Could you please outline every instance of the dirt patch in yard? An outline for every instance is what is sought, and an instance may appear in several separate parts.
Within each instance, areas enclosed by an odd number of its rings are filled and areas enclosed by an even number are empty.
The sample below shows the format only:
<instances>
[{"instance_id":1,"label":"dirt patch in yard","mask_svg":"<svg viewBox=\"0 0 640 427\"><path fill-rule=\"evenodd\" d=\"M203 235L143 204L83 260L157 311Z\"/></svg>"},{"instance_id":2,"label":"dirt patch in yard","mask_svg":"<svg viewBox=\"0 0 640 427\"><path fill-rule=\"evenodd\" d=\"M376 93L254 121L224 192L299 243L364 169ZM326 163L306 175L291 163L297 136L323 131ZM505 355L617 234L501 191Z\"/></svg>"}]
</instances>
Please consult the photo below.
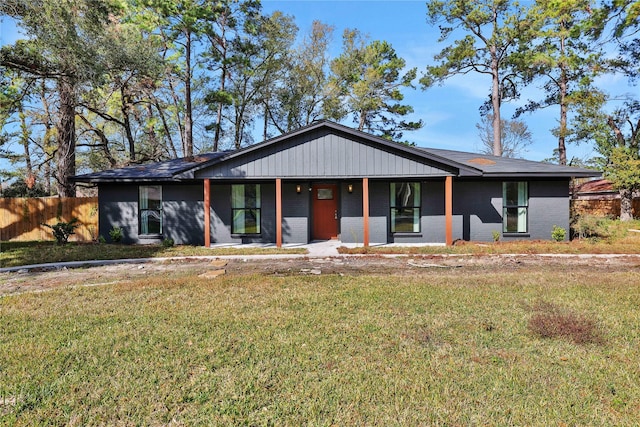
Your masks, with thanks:
<instances>
[{"instance_id":1,"label":"dirt patch in yard","mask_svg":"<svg viewBox=\"0 0 640 427\"><path fill-rule=\"evenodd\" d=\"M221 275L257 275L278 276L334 274L345 275L372 275L425 276L446 270L453 275L461 275L482 271L495 272L499 269L506 271L535 269L572 272L578 270L582 272L593 271L593 275L615 271L640 271L640 256L628 255L617 256L557 255L552 256L538 255L467 255L381 256L383 255L316 258L301 258L255 259L251 257L222 260L185 259L133 264L117 264L85 268L23 271L10 273L0 273L0 296L30 292L40 292L59 288L116 284L151 277L163 276L168 278L190 276L202 279L214 280Z\"/></svg>"}]
</instances>

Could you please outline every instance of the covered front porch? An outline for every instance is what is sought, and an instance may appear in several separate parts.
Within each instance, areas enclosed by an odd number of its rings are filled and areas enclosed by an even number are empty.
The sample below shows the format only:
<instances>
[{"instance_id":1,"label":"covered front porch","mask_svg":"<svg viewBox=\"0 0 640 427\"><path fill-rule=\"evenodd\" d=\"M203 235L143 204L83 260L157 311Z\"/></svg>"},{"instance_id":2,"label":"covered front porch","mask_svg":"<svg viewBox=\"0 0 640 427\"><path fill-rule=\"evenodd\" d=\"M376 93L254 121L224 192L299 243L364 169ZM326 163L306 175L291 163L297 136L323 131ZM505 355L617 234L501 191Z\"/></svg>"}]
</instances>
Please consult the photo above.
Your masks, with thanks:
<instances>
[{"instance_id":1,"label":"covered front porch","mask_svg":"<svg viewBox=\"0 0 640 427\"><path fill-rule=\"evenodd\" d=\"M252 185L257 186L259 193L263 188L274 186L273 190L265 191L266 197L259 195L257 205L254 199L248 208L231 207L232 217L227 222L232 222L231 231L233 236L236 217L245 222L243 215L250 214L257 223L251 231L273 236L271 243L283 248L283 243L305 244L313 241L334 240L344 243L356 243L367 247L374 243L390 243L388 235L397 231L388 225L393 219L396 208L393 201L389 202L389 186L395 180L364 178L355 179L312 180L284 178L262 181ZM443 243L450 246L453 241L453 176L446 176L434 181L432 176L430 182L440 182L444 191L439 190L432 195L440 206L444 205L444 241L425 241L422 233L397 233L397 236L411 240L417 237L416 244L431 243ZM212 233L212 214L220 202L212 195L216 187L234 185L220 180L203 178L204 242L205 247L221 243L216 237L215 226ZM274 210L273 221L263 221L262 203ZM419 217L418 232L425 214L421 202L413 208ZM284 233L292 234L297 226L298 242L285 242ZM250 233L234 233L239 238ZM262 222L271 229L263 230ZM269 199L269 193L273 193L273 200ZM424 194L431 194L427 188ZM238 186L247 184L234 184Z\"/></svg>"}]
</instances>

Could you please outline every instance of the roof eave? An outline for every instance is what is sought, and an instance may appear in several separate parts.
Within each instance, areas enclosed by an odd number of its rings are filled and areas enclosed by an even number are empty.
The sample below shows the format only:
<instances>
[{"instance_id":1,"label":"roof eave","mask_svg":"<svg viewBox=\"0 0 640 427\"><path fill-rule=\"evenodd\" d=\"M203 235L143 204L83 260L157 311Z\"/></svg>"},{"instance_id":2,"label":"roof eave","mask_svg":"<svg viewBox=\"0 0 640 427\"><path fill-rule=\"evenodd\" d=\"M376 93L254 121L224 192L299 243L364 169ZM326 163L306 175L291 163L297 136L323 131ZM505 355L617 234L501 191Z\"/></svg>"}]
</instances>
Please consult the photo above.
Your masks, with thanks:
<instances>
[{"instance_id":1,"label":"roof eave","mask_svg":"<svg viewBox=\"0 0 640 427\"><path fill-rule=\"evenodd\" d=\"M603 175L600 172L568 171L566 172L505 172L491 173L486 172L482 175L488 178L492 177L499 178L570 178L576 178L599 177Z\"/></svg>"},{"instance_id":2,"label":"roof eave","mask_svg":"<svg viewBox=\"0 0 640 427\"><path fill-rule=\"evenodd\" d=\"M138 177L114 178L102 177L92 178L90 177L84 178L81 176L72 178L73 182L96 183L129 183L152 182L171 182L182 181L172 177Z\"/></svg>"}]
</instances>

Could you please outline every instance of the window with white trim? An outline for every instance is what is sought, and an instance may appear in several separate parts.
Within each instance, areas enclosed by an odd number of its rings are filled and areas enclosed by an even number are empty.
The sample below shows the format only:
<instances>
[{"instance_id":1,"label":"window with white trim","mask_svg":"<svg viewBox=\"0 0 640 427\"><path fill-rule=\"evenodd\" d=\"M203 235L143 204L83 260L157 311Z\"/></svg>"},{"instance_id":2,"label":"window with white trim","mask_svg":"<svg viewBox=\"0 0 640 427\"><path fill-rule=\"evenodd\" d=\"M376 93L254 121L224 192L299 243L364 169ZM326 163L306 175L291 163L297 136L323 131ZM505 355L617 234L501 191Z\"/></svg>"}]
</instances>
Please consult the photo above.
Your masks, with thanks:
<instances>
[{"instance_id":1,"label":"window with white trim","mask_svg":"<svg viewBox=\"0 0 640 427\"><path fill-rule=\"evenodd\" d=\"M232 234L261 234L261 207L260 184L232 184Z\"/></svg>"},{"instance_id":2,"label":"window with white trim","mask_svg":"<svg viewBox=\"0 0 640 427\"><path fill-rule=\"evenodd\" d=\"M528 182L503 182L503 233L528 233Z\"/></svg>"},{"instance_id":3,"label":"window with white trim","mask_svg":"<svg viewBox=\"0 0 640 427\"><path fill-rule=\"evenodd\" d=\"M139 186L139 203L138 207L139 211L139 235L157 235L162 234L162 186L158 185L145 185L143 186Z\"/></svg>"},{"instance_id":4,"label":"window with white trim","mask_svg":"<svg viewBox=\"0 0 640 427\"><path fill-rule=\"evenodd\" d=\"M392 233L416 233L420 232L421 192L419 182L390 182L391 230Z\"/></svg>"}]
</instances>

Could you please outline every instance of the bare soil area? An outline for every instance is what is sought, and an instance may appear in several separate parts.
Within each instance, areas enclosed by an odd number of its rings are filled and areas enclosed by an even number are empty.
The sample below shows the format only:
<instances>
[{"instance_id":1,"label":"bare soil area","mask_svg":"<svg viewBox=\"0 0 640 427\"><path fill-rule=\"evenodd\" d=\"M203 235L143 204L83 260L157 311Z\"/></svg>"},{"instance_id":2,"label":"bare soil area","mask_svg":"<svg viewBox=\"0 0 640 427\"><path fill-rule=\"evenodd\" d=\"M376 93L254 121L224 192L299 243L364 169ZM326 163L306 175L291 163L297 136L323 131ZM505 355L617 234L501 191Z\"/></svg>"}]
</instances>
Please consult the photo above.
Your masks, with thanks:
<instances>
[{"instance_id":1,"label":"bare soil area","mask_svg":"<svg viewBox=\"0 0 640 427\"><path fill-rule=\"evenodd\" d=\"M498 270L510 271L519 270L525 272L531 269L561 271L593 271L594 275L616 271L640 271L640 255L553 255L443 255L375 256L368 255L319 258L257 259L253 257L209 260L195 258L157 262L153 261L136 264L118 264L84 268L24 271L9 273L0 273L0 296L32 292L39 292L68 287L109 285L137 280L148 277L164 276L168 278L189 276L213 280L220 275L260 275L273 276L334 274L345 275L396 275L427 276L436 271L440 273L446 270L455 275L463 275L484 270L494 272Z\"/></svg>"}]
</instances>

